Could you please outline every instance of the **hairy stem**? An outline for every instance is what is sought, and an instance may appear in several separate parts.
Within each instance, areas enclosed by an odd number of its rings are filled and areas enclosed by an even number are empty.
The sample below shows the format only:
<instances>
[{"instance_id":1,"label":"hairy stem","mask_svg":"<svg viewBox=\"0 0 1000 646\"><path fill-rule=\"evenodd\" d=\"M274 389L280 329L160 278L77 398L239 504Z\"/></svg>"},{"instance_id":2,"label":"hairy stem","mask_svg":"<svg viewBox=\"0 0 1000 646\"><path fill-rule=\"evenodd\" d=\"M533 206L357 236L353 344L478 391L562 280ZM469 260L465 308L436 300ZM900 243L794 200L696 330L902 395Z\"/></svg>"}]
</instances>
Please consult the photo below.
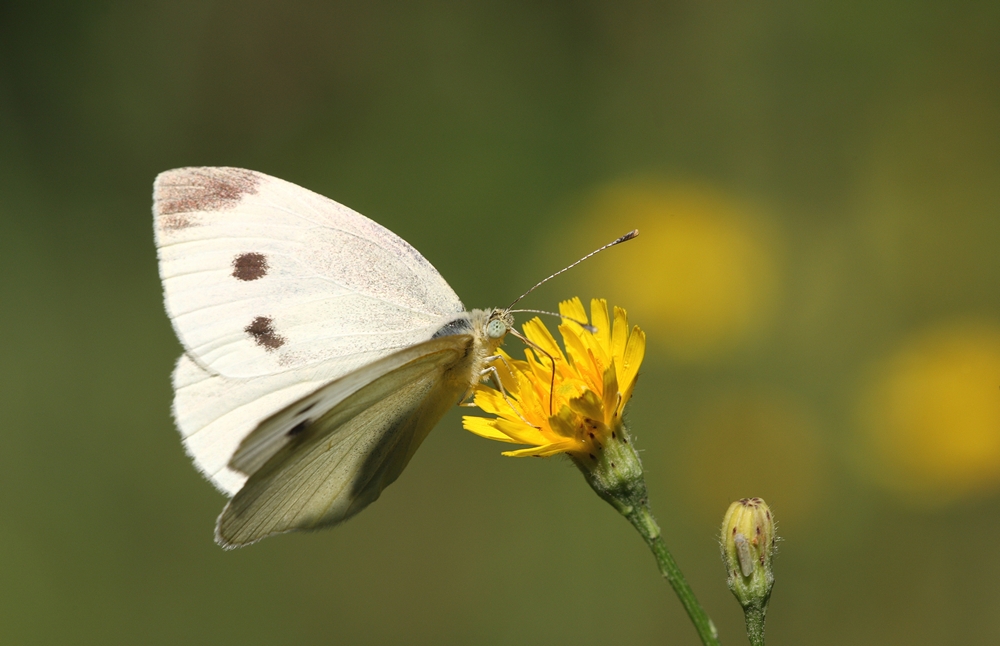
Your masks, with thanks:
<instances>
[{"instance_id":1,"label":"hairy stem","mask_svg":"<svg viewBox=\"0 0 1000 646\"><path fill-rule=\"evenodd\" d=\"M697 600L694 594L665 544L660 533L660 529L650 511L647 505L638 505L622 512L642 536L653 553L661 573L671 586L687 612L703 644L707 646L719 646L717 631L713 623Z\"/></svg>"}]
</instances>

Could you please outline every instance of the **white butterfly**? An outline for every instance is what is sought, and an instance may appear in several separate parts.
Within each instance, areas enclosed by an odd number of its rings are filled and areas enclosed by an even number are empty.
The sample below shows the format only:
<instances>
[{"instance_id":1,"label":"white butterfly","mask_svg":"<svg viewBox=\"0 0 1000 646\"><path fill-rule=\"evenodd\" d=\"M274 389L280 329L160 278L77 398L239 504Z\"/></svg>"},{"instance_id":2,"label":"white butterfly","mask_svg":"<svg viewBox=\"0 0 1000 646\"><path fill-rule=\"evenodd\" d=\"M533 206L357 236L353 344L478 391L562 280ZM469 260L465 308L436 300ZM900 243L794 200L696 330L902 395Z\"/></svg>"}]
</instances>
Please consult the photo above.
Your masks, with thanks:
<instances>
[{"instance_id":1,"label":"white butterfly","mask_svg":"<svg viewBox=\"0 0 1000 646\"><path fill-rule=\"evenodd\" d=\"M183 168L160 173L154 184L154 227L166 308L184 350L174 372L174 414L185 447L198 469L221 491L232 497L217 521L216 540L226 549L246 545L275 534L334 525L361 511L398 477L433 425L480 380L514 321L509 310L465 310L455 293L422 254L387 229L336 202L285 181L248 170L229 168Z\"/></svg>"}]
</instances>

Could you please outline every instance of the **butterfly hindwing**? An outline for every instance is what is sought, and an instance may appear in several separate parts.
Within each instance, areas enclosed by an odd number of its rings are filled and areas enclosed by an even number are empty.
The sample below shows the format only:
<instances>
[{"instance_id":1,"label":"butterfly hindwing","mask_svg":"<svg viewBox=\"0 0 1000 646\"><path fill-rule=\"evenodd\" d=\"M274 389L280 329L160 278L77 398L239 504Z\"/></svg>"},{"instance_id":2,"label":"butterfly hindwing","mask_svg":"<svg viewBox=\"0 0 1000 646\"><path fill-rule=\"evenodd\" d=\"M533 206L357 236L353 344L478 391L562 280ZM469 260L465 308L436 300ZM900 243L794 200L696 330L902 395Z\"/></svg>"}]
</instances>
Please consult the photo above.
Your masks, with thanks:
<instances>
[{"instance_id":1,"label":"butterfly hindwing","mask_svg":"<svg viewBox=\"0 0 1000 646\"><path fill-rule=\"evenodd\" d=\"M472 338L466 335L452 335L426 342L403 352L405 360L344 397L345 385L335 382L304 399L325 412L317 419L298 430L291 439L254 472L218 518L216 540L227 548L245 545L274 534L333 525L351 517L379 497L381 491L397 477L438 419L462 396L470 381L467 357ZM273 417L291 414L303 403L298 402Z\"/></svg>"},{"instance_id":2,"label":"butterfly hindwing","mask_svg":"<svg viewBox=\"0 0 1000 646\"><path fill-rule=\"evenodd\" d=\"M275 454L304 430L325 416L329 410L377 379L427 355L457 347L470 347L473 338L465 333L441 337L403 349L356 370L306 395L258 424L254 430L242 440L228 465L231 469L248 474L256 472Z\"/></svg>"}]
</instances>

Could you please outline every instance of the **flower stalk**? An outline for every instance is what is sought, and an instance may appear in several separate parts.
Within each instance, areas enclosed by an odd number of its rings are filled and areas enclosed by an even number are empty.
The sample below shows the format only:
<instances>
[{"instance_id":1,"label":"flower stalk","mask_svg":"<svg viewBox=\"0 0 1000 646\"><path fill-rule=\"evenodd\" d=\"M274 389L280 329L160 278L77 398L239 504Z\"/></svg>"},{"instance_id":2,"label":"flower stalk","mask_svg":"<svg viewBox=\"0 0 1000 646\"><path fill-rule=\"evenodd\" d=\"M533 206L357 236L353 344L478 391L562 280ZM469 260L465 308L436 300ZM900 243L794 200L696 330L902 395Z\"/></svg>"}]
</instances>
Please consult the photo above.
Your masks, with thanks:
<instances>
[{"instance_id":1,"label":"flower stalk","mask_svg":"<svg viewBox=\"0 0 1000 646\"><path fill-rule=\"evenodd\" d=\"M650 509L641 464L637 453L629 440L629 434L624 424L620 424L611 441L605 446L600 458L589 464L574 459L591 488L629 521L642 537L653 554L661 574L671 586L687 613L704 645L719 646L717 629L697 599L663 540L660 528Z\"/></svg>"}]
</instances>

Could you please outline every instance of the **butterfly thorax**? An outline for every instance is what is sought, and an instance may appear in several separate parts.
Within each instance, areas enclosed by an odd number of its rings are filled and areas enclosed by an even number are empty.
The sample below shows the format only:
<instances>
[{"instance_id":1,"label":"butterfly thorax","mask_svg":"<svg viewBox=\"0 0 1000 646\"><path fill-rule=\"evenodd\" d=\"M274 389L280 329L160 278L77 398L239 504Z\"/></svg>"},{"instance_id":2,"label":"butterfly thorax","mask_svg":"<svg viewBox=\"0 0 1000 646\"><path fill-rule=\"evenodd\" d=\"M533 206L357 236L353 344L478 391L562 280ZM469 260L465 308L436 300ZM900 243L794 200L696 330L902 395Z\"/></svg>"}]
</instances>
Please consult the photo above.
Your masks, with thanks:
<instances>
[{"instance_id":1,"label":"butterfly thorax","mask_svg":"<svg viewBox=\"0 0 1000 646\"><path fill-rule=\"evenodd\" d=\"M512 328L514 323L513 316L505 310L492 309L494 310L473 310L469 312L473 341L470 350L470 382L475 383L478 379L478 375L482 375L497 354L498 348L502 345L508 331Z\"/></svg>"}]
</instances>

